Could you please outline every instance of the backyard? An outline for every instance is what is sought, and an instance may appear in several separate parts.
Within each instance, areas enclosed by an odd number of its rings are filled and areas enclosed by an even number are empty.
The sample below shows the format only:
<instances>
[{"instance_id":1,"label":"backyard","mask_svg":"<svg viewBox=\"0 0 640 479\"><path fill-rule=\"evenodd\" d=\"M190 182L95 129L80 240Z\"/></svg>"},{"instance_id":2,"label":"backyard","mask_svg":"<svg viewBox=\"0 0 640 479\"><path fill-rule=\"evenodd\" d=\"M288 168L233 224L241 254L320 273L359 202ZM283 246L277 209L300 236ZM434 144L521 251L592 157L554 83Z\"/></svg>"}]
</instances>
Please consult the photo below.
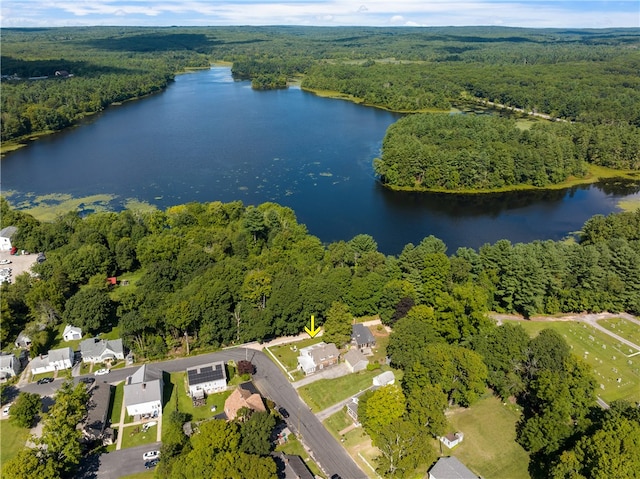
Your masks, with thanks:
<instances>
[{"instance_id":1,"label":"backyard","mask_svg":"<svg viewBox=\"0 0 640 479\"><path fill-rule=\"evenodd\" d=\"M25 447L25 443L30 433L30 429L26 428L21 428L8 419L1 420L0 427L1 432L0 437L0 466L6 463L6 461L15 456L21 449Z\"/></svg>"},{"instance_id":2,"label":"backyard","mask_svg":"<svg viewBox=\"0 0 640 479\"><path fill-rule=\"evenodd\" d=\"M503 404L499 399L492 395L488 395L468 408L457 408L448 412L447 417L451 426L450 432L463 432L464 440L452 450L442 445L443 454L455 456L470 469L483 477L494 478L526 479L530 478L528 471L529 458L523 448L515 442L516 434L516 424L519 419L520 415L515 406Z\"/></svg>"},{"instance_id":3,"label":"backyard","mask_svg":"<svg viewBox=\"0 0 640 479\"><path fill-rule=\"evenodd\" d=\"M561 334L567 342L575 355L583 360L594 369L594 374L599 385L595 393L608 403L620 398L633 402L640 401L640 355L634 355L637 351L588 325L577 321L518 321L531 336L536 336L543 328L552 328ZM627 325L614 331L620 336L626 337Z\"/></svg>"}]
</instances>

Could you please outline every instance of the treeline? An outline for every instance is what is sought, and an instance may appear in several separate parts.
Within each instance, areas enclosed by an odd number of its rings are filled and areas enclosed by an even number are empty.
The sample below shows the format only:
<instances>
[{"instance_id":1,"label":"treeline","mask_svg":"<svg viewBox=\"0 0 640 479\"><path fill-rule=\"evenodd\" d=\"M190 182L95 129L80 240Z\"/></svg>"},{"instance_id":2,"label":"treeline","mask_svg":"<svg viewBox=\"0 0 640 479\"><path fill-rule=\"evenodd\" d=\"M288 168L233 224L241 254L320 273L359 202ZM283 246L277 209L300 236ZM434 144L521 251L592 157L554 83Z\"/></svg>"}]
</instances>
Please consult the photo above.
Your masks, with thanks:
<instances>
[{"instance_id":1,"label":"treeline","mask_svg":"<svg viewBox=\"0 0 640 479\"><path fill-rule=\"evenodd\" d=\"M217 59L232 62L235 78L251 79L257 89L280 88L291 78L303 75L304 88L338 91L372 105L399 111L448 108L453 104L476 97L520 108L587 123L640 125L640 62L634 50L640 42L638 29L552 30L478 27L454 28L186 27L174 28L106 27L38 29L3 29L2 76L52 76L60 69L72 74L73 78L38 80L3 80L1 140L5 141L64 128L85 115L99 111L112 103L146 95L164 88L176 73L190 67L205 67Z\"/></svg>"},{"instance_id":2,"label":"treeline","mask_svg":"<svg viewBox=\"0 0 640 479\"><path fill-rule=\"evenodd\" d=\"M450 340L465 339L481 328L486 310L530 315L603 310L640 312L640 211L593 218L586 223L579 243L544 241L515 245L505 240L476 249L462 248L448 257L444 242L434 237L425 238L419 245L408 244L398 256L386 256L378 252L375 240L366 234L325 246L298 223L292 210L271 203L247 207L239 202L182 205L151 213L96 213L84 219L70 212L52 223L40 223L28 215L12 209L2 200L2 226L15 225L19 228L15 242L21 249L46 252L47 261L35 267L40 277L21 276L12 284L3 284L1 342L12 341L25 326L33 333L33 355L46 350L50 332L62 322L73 324L92 334L118 326L126 344L142 357L161 357L187 334L194 347L210 347L299 333L313 313L321 323L334 303L343 303L354 316L378 315L390 326L414 306L429 308L434 329ZM134 283L111 291L104 278L135 272Z\"/></svg>"},{"instance_id":3,"label":"treeline","mask_svg":"<svg viewBox=\"0 0 640 479\"><path fill-rule=\"evenodd\" d=\"M383 142L381 158L374 161L374 170L384 183L392 186L419 189L459 190L464 189L490 189L523 184L541 187L562 182L571 177L583 177L587 172L587 163L619 169L640 169L640 129L627 125L599 125L556 123L538 123L525 130L518 129L516 121L491 115L465 115L417 114L404 117L389 127Z\"/></svg>"}]
</instances>

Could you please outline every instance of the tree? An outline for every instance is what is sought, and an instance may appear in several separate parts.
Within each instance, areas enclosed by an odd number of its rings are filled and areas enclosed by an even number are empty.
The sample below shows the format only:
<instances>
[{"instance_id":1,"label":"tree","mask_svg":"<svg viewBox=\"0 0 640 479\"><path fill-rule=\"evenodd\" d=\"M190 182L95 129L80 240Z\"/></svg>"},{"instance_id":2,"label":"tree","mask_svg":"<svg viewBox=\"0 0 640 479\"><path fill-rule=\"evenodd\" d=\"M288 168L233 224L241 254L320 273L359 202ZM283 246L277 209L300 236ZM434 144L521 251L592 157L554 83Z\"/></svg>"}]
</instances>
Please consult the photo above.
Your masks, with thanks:
<instances>
[{"instance_id":1,"label":"tree","mask_svg":"<svg viewBox=\"0 0 640 479\"><path fill-rule=\"evenodd\" d=\"M81 289L67 301L63 319L68 323L80 328L89 333L94 334L100 331L107 330L111 324L113 309L113 304L109 297L108 293L103 289L88 286Z\"/></svg>"},{"instance_id":2,"label":"tree","mask_svg":"<svg viewBox=\"0 0 640 479\"><path fill-rule=\"evenodd\" d=\"M259 236L260 236L265 232L266 228L264 217L264 214L258 209L254 207L250 207L246 209L243 225L246 229L253 237L253 242L256 243Z\"/></svg>"},{"instance_id":3,"label":"tree","mask_svg":"<svg viewBox=\"0 0 640 479\"><path fill-rule=\"evenodd\" d=\"M251 375L255 373L255 367L251 361L245 360L239 360L237 363L237 371L239 375L244 375L246 374Z\"/></svg>"},{"instance_id":4,"label":"tree","mask_svg":"<svg viewBox=\"0 0 640 479\"><path fill-rule=\"evenodd\" d=\"M380 431L374 440L374 444L380 449L380 455L377 459L378 466L376 470L385 477L394 478L404 478L413 476L417 467L424 464L430 464L435 460L436 454L430 442L423 429L408 421L399 419L392 422Z\"/></svg>"},{"instance_id":5,"label":"tree","mask_svg":"<svg viewBox=\"0 0 640 479\"><path fill-rule=\"evenodd\" d=\"M391 424L399 420L406 413L405 398L401 388L394 384L381 387L373 392L359 408L359 418L368 434L374 438Z\"/></svg>"},{"instance_id":6,"label":"tree","mask_svg":"<svg viewBox=\"0 0 640 479\"><path fill-rule=\"evenodd\" d=\"M276 423L275 417L267 412L254 412L249 419L241 424L240 429L241 440L240 447L240 451L250 454L254 454L264 456L268 455L272 447L270 439L273 429Z\"/></svg>"},{"instance_id":7,"label":"tree","mask_svg":"<svg viewBox=\"0 0 640 479\"><path fill-rule=\"evenodd\" d=\"M432 385L430 384L404 393L407 399L407 419L416 426L435 437L446 433L447 421L445 415L445 411L448 405L446 395L438 385Z\"/></svg>"},{"instance_id":8,"label":"tree","mask_svg":"<svg viewBox=\"0 0 640 479\"><path fill-rule=\"evenodd\" d=\"M13 457L4 463L2 469L2 477L6 479L22 479L27 478L50 479L59 479L61 476L61 472L56 462L49 456L38 449L23 448Z\"/></svg>"},{"instance_id":9,"label":"tree","mask_svg":"<svg viewBox=\"0 0 640 479\"><path fill-rule=\"evenodd\" d=\"M326 319L324 323L324 327L323 340L328 343L335 343L339 348L350 341L352 328L353 318L349 311L349 307L345 303L334 301L326 314Z\"/></svg>"},{"instance_id":10,"label":"tree","mask_svg":"<svg viewBox=\"0 0 640 479\"><path fill-rule=\"evenodd\" d=\"M41 412L42 404L40 395L35 393L21 392L17 399L11 407L11 419L19 426L25 428L31 427L37 415Z\"/></svg>"}]
</instances>

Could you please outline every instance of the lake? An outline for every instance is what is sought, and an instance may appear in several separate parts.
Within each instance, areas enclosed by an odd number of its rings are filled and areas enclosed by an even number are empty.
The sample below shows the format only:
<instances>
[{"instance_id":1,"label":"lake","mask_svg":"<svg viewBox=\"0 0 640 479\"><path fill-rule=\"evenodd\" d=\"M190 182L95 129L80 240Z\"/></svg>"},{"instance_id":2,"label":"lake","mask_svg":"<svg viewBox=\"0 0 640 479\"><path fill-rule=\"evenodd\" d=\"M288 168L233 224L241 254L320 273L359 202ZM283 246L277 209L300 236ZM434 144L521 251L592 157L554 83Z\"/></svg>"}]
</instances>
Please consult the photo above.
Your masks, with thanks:
<instances>
[{"instance_id":1,"label":"lake","mask_svg":"<svg viewBox=\"0 0 640 479\"><path fill-rule=\"evenodd\" d=\"M179 76L163 93L113 107L82 122L79 126L38 140L2 159L2 192L10 192L13 205L26 198L63 193L78 197L100 194L116 195L110 206L117 211L131 198L164 208L180 203L241 200L248 205L272 201L293 208L299 221L324 242L347 240L360 233L372 234L385 254L398 254L406 243L417 243L431 234L445 241L451 254L460 246L476 247L505 238L517 243L539 239L558 240L579 229L590 216L616 211L619 199L638 194L639 188L608 184L583 186L565 190L473 195L452 195L388 191L374 179L372 161L379 153L386 129L400 115L339 100L322 98L293 87L285 90L254 91L248 82L233 81L229 67L216 67Z\"/></svg>"}]
</instances>

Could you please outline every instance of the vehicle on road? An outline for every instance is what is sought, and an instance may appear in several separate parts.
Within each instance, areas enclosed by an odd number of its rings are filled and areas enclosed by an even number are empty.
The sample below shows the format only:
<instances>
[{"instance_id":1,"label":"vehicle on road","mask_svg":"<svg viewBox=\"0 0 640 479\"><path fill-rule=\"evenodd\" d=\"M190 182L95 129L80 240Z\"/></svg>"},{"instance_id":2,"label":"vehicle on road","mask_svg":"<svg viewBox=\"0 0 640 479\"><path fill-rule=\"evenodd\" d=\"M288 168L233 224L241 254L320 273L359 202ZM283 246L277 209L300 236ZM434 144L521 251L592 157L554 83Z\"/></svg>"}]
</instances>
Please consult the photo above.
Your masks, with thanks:
<instances>
[{"instance_id":1,"label":"vehicle on road","mask_svg":"<svg viewBox=\"0 0 640 479\"><path fill-rule=\"evenodd\" d=\"M152 450L154 451L149 451L143 454L143 460L148 461L156 460L158 459L160 455L160 451L156 450Z\"/></svg>"},{"instance_id":2,"label":"vehicle on road","mask_svg":"<svg viewBox=\"0 0 640 479\"><path fill-rule=\"evenodd\" d=\"M50 383L54 381L54 379L50 377L44 377L46 378L42 378L37 381L37 384L41 385Z\"/></svg>"},{"instance_id":3,"label":"vehicle on road","mask_svg":"<svg viewBox=\"0 0 640 479\"><path fill-rule=\"evenodd\" d=\"M13 263L11 261L11 260L6 259L2 259L1 261L0 259L0 265L4 265Z\"/></svg>"},{"instance_id":4,"label":"vehicle on road","mask_svg":"<svg viewBox=\"0 0 640 479\"><path fill-rule=\"evenodd\" d=\"M79 382L89 385L93 384L95 381L95 379L90 377L84 377L79 380Z\"/></svg>"},{"instance_id":5,"label":"vehicle on road","mask_svg":"<svg viewBox=\"0 0 640 479\"><path fill-rule=\"evenodd\" d=\"M154 467L158 464L159 460L158 459L154 459L154 460L146 462L145 463L145 467L146 469L150 469Z\"/></svg>"},{"instance_id":6,"label":"vehicle on road","mask_svg":"<svg viewBox=\"0 0 640 479\"><path fill-rule=\"evenodd\" d=\"M287 410L286 409L282 407L278 407L277 410L281 416L285 419L289 418L289 414Z\"/></svg>"},{"instance_id":7,"label":"vehicle on road","mask_svg":"<svg viewBox=\"0 0 640 479\"><path fill-rule=\"evenodd\" d=\"M99 376L109 374L109 369L101 368L103 369L96 370L94 374L95 376Z\"/></svg>"},{"instance_id":8,"label":"vehicle on road","mask_svg":"<svg viewBox=\"0 0 640 479\"><path fill-rule=\"evenodd\" d=\"M9 405L5 406L2 411L2 415L4 416L8 416L9 414L9 412L11 405L10 403Z\"/></svg>"}]
</instances>

